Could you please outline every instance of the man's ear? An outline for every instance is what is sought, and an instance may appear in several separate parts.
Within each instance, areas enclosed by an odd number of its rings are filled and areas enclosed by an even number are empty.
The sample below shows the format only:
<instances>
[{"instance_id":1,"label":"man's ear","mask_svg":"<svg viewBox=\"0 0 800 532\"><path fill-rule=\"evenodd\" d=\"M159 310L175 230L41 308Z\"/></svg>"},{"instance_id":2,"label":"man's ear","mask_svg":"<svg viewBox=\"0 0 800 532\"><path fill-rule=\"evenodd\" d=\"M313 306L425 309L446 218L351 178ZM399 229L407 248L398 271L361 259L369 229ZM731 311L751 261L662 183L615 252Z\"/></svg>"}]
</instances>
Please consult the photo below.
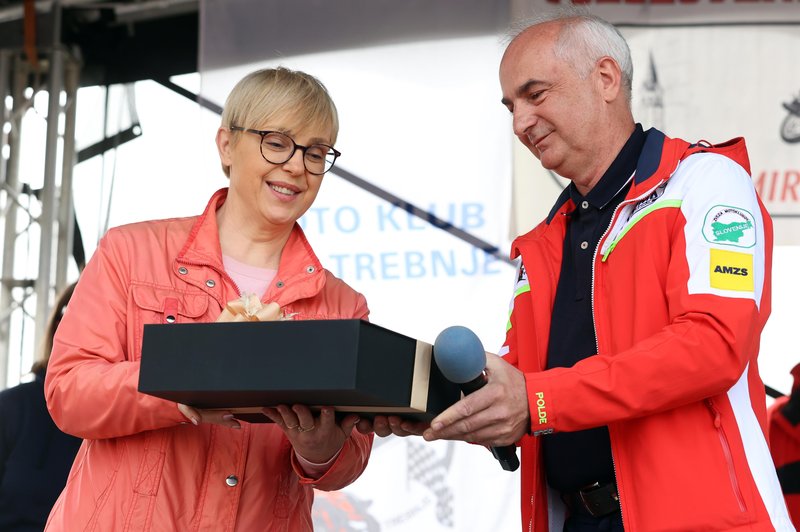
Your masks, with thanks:
<instances>
[{"instance_id":1,"label":"man's ear","mask_svg":"<svg viewBox=\"0 0 800 532\"><path fill-rule=\"evenodd\" d=\"M221 126L216 133L216 143L221 162L225 166L231 166L232 134L230 130Z\"/></svg>"},{"instance_id":2,"label":"man's ear","mask_svg":"<svg viewBox=\"0 0 800 532\"><path fill-rule=\"evenodd\" d=\"M597 76L597 80L603 99L607 102L613 101L621 94L622 74L621 69L618 63L610 57L606 56L598 60L595 68L595 72Z\"/></svg>"}]
</instances>

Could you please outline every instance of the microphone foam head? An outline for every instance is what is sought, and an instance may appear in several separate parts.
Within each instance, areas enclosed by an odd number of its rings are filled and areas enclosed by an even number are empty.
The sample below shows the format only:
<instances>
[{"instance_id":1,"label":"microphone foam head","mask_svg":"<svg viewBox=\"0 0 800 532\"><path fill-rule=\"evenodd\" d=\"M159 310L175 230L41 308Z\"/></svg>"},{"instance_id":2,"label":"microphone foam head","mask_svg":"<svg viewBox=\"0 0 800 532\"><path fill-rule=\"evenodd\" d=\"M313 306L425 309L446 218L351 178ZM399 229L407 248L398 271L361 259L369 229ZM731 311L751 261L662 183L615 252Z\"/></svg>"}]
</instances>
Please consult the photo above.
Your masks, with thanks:
<instances>
[{"instance_id":1,"label":"microphone foam head","mask_svg":"<svg viewBox=\"0 0 800 532\"><path fill-rule=\"evenodd\" d=\"M484 369L486 364L486 356L482 343L476 334L468 328L461 326L452 326L443 330L437 337L434 343L433 355L436 363L443 375L450 381L456 383L467 383L478 377Z\"/></svg>"}]
</instances>

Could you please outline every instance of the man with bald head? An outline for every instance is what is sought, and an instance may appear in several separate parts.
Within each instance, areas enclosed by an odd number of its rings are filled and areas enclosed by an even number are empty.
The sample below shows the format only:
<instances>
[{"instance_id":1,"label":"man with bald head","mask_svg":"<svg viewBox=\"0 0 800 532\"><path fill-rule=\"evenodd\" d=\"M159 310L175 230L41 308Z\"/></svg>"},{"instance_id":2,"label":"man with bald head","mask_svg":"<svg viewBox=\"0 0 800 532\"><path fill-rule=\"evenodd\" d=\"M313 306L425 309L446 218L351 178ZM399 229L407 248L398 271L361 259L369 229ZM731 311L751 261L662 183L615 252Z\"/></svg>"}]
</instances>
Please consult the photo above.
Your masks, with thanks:
<instances>
[{"instance_id":1,"label":"man with bald head","mask_svg":"<svg viewBox=\"0 0 800 532\"><path fill-rule=\"evenodd\" d=\"M626 41L612 25L594 16L573 13L539 20L516 35L507 47L499 69L503 103L512 114L514 133L545 168L571 180L544 221L513 243L512 254L520 263L505 344L498 356L487 354L487 384L438 416L424 432L425 440L456 439L492 446L519 444L522 456L522 529L538 531L651 531L792 530L765 439L766 404L757 364L760 334L770 312L771 222L753 187L743 138L718 145L688 142L636 124L631 112L632 62ZM390 419L394 434L416 433L419 428ZM378 433L391 429L375 424Z\"/></svg>"}]
</instances>

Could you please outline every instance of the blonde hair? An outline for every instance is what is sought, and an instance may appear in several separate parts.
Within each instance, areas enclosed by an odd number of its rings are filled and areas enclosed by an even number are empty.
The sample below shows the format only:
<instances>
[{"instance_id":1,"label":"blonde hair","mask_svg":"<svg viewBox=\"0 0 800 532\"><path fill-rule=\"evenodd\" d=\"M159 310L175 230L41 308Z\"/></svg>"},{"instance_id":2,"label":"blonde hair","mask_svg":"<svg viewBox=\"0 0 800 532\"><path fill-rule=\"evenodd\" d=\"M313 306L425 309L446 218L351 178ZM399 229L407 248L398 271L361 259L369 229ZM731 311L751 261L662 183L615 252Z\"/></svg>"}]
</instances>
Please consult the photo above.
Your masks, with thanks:
<instances>
[{"instance_id":1,"label":"blonde hair","mask_svg":"<svg viewBox=\"0 0 800 532\"><path fill-rule=\"evenodd\" d=\"M31 372L37 373L41 371L46 371L53 345L54 336L73 293L77 282L73 282L64 289L58 297L49 317L39 357L34 363L31 368Z\"/></svg>"},{"instance_id":2,"label":"blonde hair","mask_svg":"<svg viewBox=\"0 0 800 532\"><path fill-rule=\"evenodd\" d=\"M322 128L330 131L330 145L334 144L338 134L339 125L337 109L326 88L317 78L301 71L295 71L282 67L263 69L252 72L240 80L234 87L226 100L220 123L224 127L236 126L245 128L258 129L274 119L290 117L303 126L308 125ZM230 177L230 168L223 164L223 172Z\"/></svg>"}]
</instances>

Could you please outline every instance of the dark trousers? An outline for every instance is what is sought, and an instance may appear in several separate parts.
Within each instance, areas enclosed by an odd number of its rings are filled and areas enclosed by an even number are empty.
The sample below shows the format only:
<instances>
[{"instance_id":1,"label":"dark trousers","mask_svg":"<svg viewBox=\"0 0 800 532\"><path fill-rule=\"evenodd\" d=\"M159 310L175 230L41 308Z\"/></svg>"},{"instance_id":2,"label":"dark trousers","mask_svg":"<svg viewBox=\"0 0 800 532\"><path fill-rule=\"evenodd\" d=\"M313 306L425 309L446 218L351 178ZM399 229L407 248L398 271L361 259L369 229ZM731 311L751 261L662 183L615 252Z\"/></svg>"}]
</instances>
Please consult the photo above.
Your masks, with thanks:
<instances>
[{"instance_id":1,"label":"dark trousers","mask_svg":"<svg viewBox=\"0 0 800 532\"><path fill-rule=\"evenodd\" d=\"M569 517L566 521L564 527L564 532L624 532L621 512L618 511L609 515L601 517L593 517L586 515L574 515Z\"/></svg>"}]
</instances>

